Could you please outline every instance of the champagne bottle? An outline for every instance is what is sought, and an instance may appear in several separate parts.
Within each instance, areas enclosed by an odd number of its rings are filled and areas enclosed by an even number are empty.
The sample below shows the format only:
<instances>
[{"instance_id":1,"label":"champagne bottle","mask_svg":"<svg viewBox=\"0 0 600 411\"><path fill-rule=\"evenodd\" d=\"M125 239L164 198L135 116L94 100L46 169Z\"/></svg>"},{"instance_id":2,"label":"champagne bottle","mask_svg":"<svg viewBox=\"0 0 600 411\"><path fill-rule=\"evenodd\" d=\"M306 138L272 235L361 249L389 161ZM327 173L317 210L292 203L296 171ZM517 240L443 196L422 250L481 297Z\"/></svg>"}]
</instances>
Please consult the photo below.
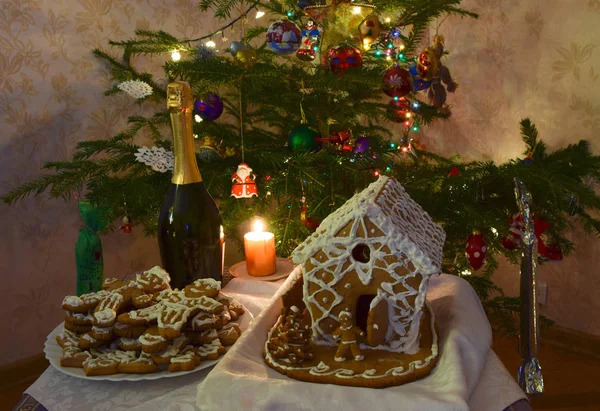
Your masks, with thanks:
<instances>
[{"instance_id":1,"label":"champagne bottle","mask_svg":"<svg viewBox=\"0 0 600 411\"><path fill-rule=\"evenodd\" d=\"M221 282L222 277L223 245L222 221L218 208L203 184L196 160L193 140L192 121L193 102L189 84L185 82L173 82L168 85L167 96L167 106L170 113L173 135L174 159L174 170L171 184L159 216L158 229L159 246L163 267L171 276L171 287L181 288L199 278L212 278Z\"/></svg>"}]
</instances>

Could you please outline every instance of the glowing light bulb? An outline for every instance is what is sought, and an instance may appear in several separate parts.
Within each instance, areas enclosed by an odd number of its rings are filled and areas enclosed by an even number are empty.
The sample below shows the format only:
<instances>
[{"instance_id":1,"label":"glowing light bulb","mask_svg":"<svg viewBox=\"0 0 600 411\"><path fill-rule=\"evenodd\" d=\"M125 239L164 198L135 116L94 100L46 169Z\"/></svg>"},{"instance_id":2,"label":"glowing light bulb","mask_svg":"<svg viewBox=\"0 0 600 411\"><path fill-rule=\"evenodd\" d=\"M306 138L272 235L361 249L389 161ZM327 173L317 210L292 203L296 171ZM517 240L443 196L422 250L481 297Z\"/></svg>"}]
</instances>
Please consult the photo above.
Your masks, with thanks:
<instances>
[{"instance_id":1,"label":"glowing light bulb","mask_svg":"<svg viewBox=\"0 0 600 411\"><path fill-rule=\"evenodd\" d=\"M293 16L293 12L292 11L288 11L287 13L286 11L286 15L289 19L290 18Z\"/></svg>"},{"instance_id":2,"label":"glowing light bulb","mask_svg":"<svg viewBox=\"0 0 600 411\"><path fill-rule=\"evenodd\" d=\"M387 166L389 167L386 167L386 171L389 171L387 172L391 171L391 167Z\"/></svg>"},{"instance_id":3,"label":"glowing light bulb","mask_svg":"<svg viewBox=\"0 0 600 411\"><path fill-rule=\"evenodd\" d=\"M414 125L416 126L413 126L412 130L415 132L417 132L419 128L417 127L419 126Z\"/></svg>"},{"instance_id":4,"label":"glowing light bulb","mask_svg":"<svg viewBox=\"0 0 600 411\"><path fill-rule=\"evenodd\" d=\"M381 175L380 174L380 173L377 169L375 172L374 170L374 175L377 176Z\"/></svg>"},{"instance_id":5,"label":"glowing light bulb","mask_svg":"<svg viewBox=\"0 0 600 411\"><path fill-rule=\"evenodd\" d=\"M407 153L409 151L409 147L404 146L403 148L402 146L402 151L403 153Z\"/></svg>"},{"instance_id":6,"label":"glowing light bulb","mask_svg":"<svg viewBox=\"0 0 600 411\"><path fill-rule=\"evenodd\" d=\"M258 19L259 19L265 15L265 12L261 11L262 10L257 10L255 18Z\"/></svg>"},{"instance_id":7,"label":"glowing light bulb","mask_svg":"<svg viewBox=\"0 0 600 411\"><path fill-rule=\"evenodd\" d=\"M314 46L313 49L314 51L318 51L318 46Z\"/></svg>"},{"instance_id":8,"label":"glowing light bulb","mask_svg":"<svg viewBox=\"0 0 600 411\"><path fill-rule=\"evenodd\" d=\"M399 100L399 97L398 96L394 96L394 100L397 101Z\"/></svg>"},{"instance_id":9,"label":"glowing light bulb","mask_svg":"<svg viewBox=\"0 0 600 411\"><path fill-rule=\"evenodd\" d=\"M460 273L460 274L464 276L469 276L473 273L470 270L466 269L464 270Z\"/></svg>"},{"instance_id":10,"label":"glowing light bulb","mask_svg":"<svg viewBox=\"0 0 600 411\"><path fill-rule=\"evenodd\" d=\"M491 227L490 231L491 229L491 231L494 235L495 236L497 237L498 235L498 230L496 228L492 227Z\"/></svg>"},{"instance_id":11,"label":"glowing light bulb","mask_svg":"<svg viewBox=\"0 0 600 411\"><path fill-rule=\"evenodd\" d=\"M199 116L201 115L195 114L194 118L197 123L199 123L203 121L203 119Z\"/></svg>"},{"instance_id":12,"label":"glowing light bulb","mask_svg":"<svg viewBox=\"0 0 600 411\"><path fill-rule=\"evenodd\" d=\"M390 143L390 148L395 148L396 146L396 144L394 143Z\"/></svg>"},{"instance_id":13,"label":"glowing light bulb","mask_svg":"<svg viewBox=\"0 0 600 411\"><path fill-rule=\"evenodd\" d=\"M355 15L361 14L362 10L362 8L357 6L353 8L352 13Z\"/></svg>"},{"instance_id":14,"label":"glowing light bulb","mask_svg":"<svg viewBox=\"0 0 600 411\"><path fill-rule=\"evenodd\" d=\"M196 134L193 134L194 138L197 139L200 137Z\"/></svg>"},{"instance_id":15,"label":"glowing light bulb","mask_svg":"<svg viewBox=\"0 0 600 411\"><path fill-rule=\"evenodd\" d=\"M382 55L381 54L381 50L377 50L375 54L378 56Z\"/></svg>"},{"instance_id":16,"label":"glowing light bulb","mask_svg":"<svg viewBox=\"0 0 600 411\"><path fill-rule=\"evenodd\" d=\"M205 45L210 48L214 48L216 47L216 43L214 41L210 40L206 42Z\"/></svg>"},{"instance_id":17,"label":"glowing light bulb","mask_svg":"<svg viewBox=\"0 0 600 411\"><path fill-rule=\"evenodd\" d=\"M408 111L405 115L406 118L411 118L412 114L409 112Z\"/></svg>"},{"instance_id":18,"label":"glowing light bulb","mask_svg":"<svg viewBox=\"0 0 600 411\"><path fill-rule=\"evenodd\" d=\"M370 40L365 38L364 40L363 38L363 49L365 50L369 50L371 46L371 42Z\"/></svg>"},{"instance_id":19,"label":"glowing light bulb","mask_svg":"<svg viewBox=\"0 0 600 411\"><path fill-rule=\"evenodd\" d=\"M403 44L402 43L399 47L400 50L404 50L405 49L405 45Z\"/></svg>"},{"instance_id":20,"label":"glowing light bulb","mask_svg":"<svg viewBox=\"0 0 600 411\"><path fill-rule=\"evenodd\" d=\"M390 55L387 55L386 57L386 61L387 60L389 61L393 59L392 58Z\"/></svg>"},{"instance_id":21,"label":"glowing light bulb","mask_svg":"<svg viewBox=\"0 0 600 411\"><path fill-rule=\"evenodd\" d=\"M414 109L415 108L418 108L419 107L419 103L415 101L413 104Z\"/></svg>"},{"instance_id":22,"label":"glowing light bulb","mask_svg":"<svg viewBox=\"0 0 600 411\"><path fill-rule=\"evenodd\" d=\"M410 122L408 121L407 121L404 123L406 127L410 126Z\"/></svg>"},{"instance_id":23,"label":"glowing light bulb","mask_svg":"<svg viewBox=\"0 0 600 411\"><path fill-rule=\"evenodd\" d=\"M391 18L389 17L387 17L384 19L385 23L389 23L391 22Z\"/></svg>"},{"instance_id":24,"label":"glowing light bulb","mask_svg":"<svg viewBox=\"0 0 600 411\"><path fill-rule=\"evenodd\" d=\"M173 50L171 54L171 59L174 61L179 61L181 58L181 53L177 50Z\"/></svg>"}]
</instances>

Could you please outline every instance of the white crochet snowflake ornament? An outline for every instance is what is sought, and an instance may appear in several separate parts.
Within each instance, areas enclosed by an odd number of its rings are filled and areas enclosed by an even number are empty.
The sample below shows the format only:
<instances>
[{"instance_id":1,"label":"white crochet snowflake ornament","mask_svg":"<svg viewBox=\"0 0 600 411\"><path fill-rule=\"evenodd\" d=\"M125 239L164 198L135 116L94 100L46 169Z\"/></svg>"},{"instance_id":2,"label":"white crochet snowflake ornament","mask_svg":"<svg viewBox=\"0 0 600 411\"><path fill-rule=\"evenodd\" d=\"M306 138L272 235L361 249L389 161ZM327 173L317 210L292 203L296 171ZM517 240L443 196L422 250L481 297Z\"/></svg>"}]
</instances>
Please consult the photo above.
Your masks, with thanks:
<instances>
[{"instance_id":1,"label":"white crochet snowflake ornament","mask_svg":"<svg viewBox=\"0 0 600 411\"><path fill-rule=\"evenodd\" d=\"M128 94L132 97L136 99L140 99L148 96L153 93L152 87L143 81L137 80L133 80L131 81L126 81L118 84L117 87Z\"/></svg>"},{"instance_id":2,"label":"white crochet snowflake ornament","mask_svg":"<svg viewBox=\"0 0 600 411\"><path fill-rule=\"evenodd\" d=\"M137 153L135 154L137 161L145 164L154 170L163 173L174 170L174 155L172 151L168 151L161 147L161 148L153 146L152 148L144 147L139 148Z\"/></svg>"}]
</instances>

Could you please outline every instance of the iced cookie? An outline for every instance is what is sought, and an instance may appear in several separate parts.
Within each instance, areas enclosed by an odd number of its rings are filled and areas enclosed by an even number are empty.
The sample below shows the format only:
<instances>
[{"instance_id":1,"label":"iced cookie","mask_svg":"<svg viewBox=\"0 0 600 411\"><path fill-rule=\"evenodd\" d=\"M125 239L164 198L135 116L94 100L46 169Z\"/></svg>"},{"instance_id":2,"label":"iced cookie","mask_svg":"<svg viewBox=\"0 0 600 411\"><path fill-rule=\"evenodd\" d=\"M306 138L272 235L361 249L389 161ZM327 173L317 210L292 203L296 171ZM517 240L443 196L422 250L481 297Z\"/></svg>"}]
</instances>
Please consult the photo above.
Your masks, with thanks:
<instances>
[{"instance_id":1,"label":"iced cookie","mask_svg":"<svg viewBox=\"0 0 600 411\"><path fill-rule=\"evenodd\" d=\"M84 362L92 357L90 353L79 348L70 346L63 348L63 352L60 361L60 365L64 367L75 367L79 368L83 367Z\"/></svg>"},{"instance_id":2,"label":"iced cookie","mask_svg":"<svg viewBox=\"0 0 600 411\"><path fill-rule=\"evenodd\" d=\"M201 332L189 331L185 331L185 335L193 344L198 345L206 344L211 342L218 338L218 334L215 329L211 329Z\"/></svg>"},{"instance_id":3,"label":"iced cookie","mask_svg":"<svg viewBox=\"0 0 600 411\"><path fill-rule=\"evenodd\" d=\"M152 360L157 364L169 364L171 358L179 354L182 349L190 342L183 334L171 342L169 346L163 351L155 354L151 354Z\"/></svg>"},{"instance_id":4,"label":"iced cookie","mask_svg":"<svg viewBox=\"0 0 600 411\"><path fill-rule=\"evenodd\" d=\"M84 294L80 296L66 296L63 300L62 306L63 310L81 313L87 313L95 308L109 293L103 290L95 293Z\"/></svg>"},{"instance_id":5,"label":"iced cookie","mask_svg":"<svg viewBox=\"0 0 600 411\"><path fill-rule=\"evenodd\" d=\"M119 341L119 348L126 351L136 351L141 350L141 344L138 339L139 338L120 338Z\"/></svg>"},{"instance_id":6,"label":"iced cookie","mask_svg":"<svg viewBox=\"0 0 600 411\"><path fill-rule=\"evenodd\" d=\"M83 367L86 374L88 376L109 375L116 374L118 371L119 362L113 360L104 358L94 358L90 357L83 362Z\"/></svg>"},{"instance_id":7,"label":"iced cookie","mask_svg":"<svg viewBox=\"0 0 600 411\"><path fill-rule=\"evenodd\" d=\"M170 276L166 271L159 267L157 265L151 269L143 273L138 275L135 281L138 284L140 284L144 293L155 293L169 288Z\"/></svg>"},{"instance_id":8,"label":"iced cookie","mask_svg":"<svg viewBox=\"0 0 600 411\"><path fill-rule=\"evenodd\" d=\"M59 345L64 348L67 347L79 347L79 342L80 336L75 333L65 329L62 333L56 336L56 340Z\"/></svg>"},{"instance_id":9,"label":"iced cookie","mask_svg":"<svg viewBox=\"0 0 600 411\"><path fill-rule=\"evenodd\" d=\"M189 371L193 370L196 366L194 359L195 355L190 352L184 354L179 354L175 356L170 359L170 363L168 367L168 371L173 372L185 371Z\"/></svg>"},{"instance_id":10,"label":"iced cookie","mask_svg":"<svg viewBox=\"0 0 600 411\"><path fill-rule=\"evenodd\" d=\"M183 290L185 295L190 298L198 298L203 296L213 298L217 296L221 288L221 282L213 279L199 279L188 285Z\"/></svg>"},{"instance_id":11,"label":"iced cookie","mask_svg":"<svg viewBox=\"0 0 600 411\"><path fill-rule=\"evenodd\" d=\"M115 322L113 329L114 334L119 337L124 338L137 338L143 334L146 330L148 328L145 324L139 325L124 324L120 322Z\"/></svg>"},{"instance_id":12,"label":"iced cookie","mask_svg":"<svg viewBox=\"0 0 600 411\"><path fill-rule=\"evenodd\" d=\"M139 357L132 360L124 361L120 362L118 366L118 371L122 373L151 373L157 371L157 366L148 355L142 353Z\"/></svg>"},{"instance_id":13,"label":"iced cookie","mask_svg":"<svg viewBox=\"0 0 600 411\"><path fill-rule=\"evenodd\" d=\"M117 289L120 288L126 284L125 282L119 279L115 278L105 278L103 281L102 288L107 291L112 291Z\"/></svg>"},{"instance_id":14,"label":"iced cookie","mask_svg":"<svg viewBox=\"0 0 600 411\"><path fill-rule=\"evenodd\" d=\"M237 325L238 324L231 323L226 327L218 331L218 337L222 344L226 346L229 346L235 343L241 334L241 331Z\"/></svg>"},{"instance_id":15,"label":"iced cookie","mask_svg":"<svg viewBox=\"0 0 600 411\"><path fill-rule=\"evenodd\" d=\"M93 319L92 315L89 313L82 313L67 311L65 314L65 321L74 325L92 325Z\"/></svg>"},{"instance_id":16,"label":"iced cookie","mask_svg":"<svg viewBox=\"0 0 600 411\"><path fill-rule=\"evenodd\" d=\"M88 350L87 349L100 347L102 345L106 344L106 341L99 340L95 338L89 332L84 334L83 334L80 338L78 343L80 348Z\"/></svg>"},{"instance_id":17,"label":"iced cookie","mask_svg":"<svg viewBox=\"0 0 600 411\"><path fill-rule=\"evenodd\" d=\"M207 344L203 344L202 346L196 347L195 351L202 361L210 360L214 360L218 359L218 357L226 352L226 350L221 343L219 339L216 339L211 342Z\"/></svg>"},{"instance_id":18,"label":"iced cookie","mask_svg":"<svg viewBox=\"0 0 600 411\"><path fill-rule=\"evenodd\" d=\"M69 322L64 322L64 327L65 329L74 333L82 334L88 332L92 329L92 325L79 325L73 324Z\"/></svg>"},{"instance_id":19,"label":"iced cookie","mask_svg":"<svg viewBox=\"0 0 600 411\"><path fill-rule=\"evenodd\" d=\"M108 341L112 340L114 331L114 327L111 326L107 327L101 327L93 326L90 332L89 333L91 336L97 340L104 341Z\"/></svg>"},{"instance_id":20,"label":"iced cookie","mask_svg":"<svg viewBox=\"0 0 600 411\"><path fill-rule=\"evenodd\" d=\"M169 346L170 342L162 336L159 332L158 327L154 326L149 328L143 335L139 337L139 341L141 344L141 348L143 352L150 353L158 353L165 350Z\"/></svg>"},{"instance_id":21,"label":"iced cookie","mask_svg":"<svg viewBox=\"0 0 600 411\"><path fill-rule=\"evenodd\" d=\"M188 326L187 328L193 331L204 331L210 329L217 328L218 322L218 318L213 314L201 311L188 321Z\"/></svg>"}]
</instances>

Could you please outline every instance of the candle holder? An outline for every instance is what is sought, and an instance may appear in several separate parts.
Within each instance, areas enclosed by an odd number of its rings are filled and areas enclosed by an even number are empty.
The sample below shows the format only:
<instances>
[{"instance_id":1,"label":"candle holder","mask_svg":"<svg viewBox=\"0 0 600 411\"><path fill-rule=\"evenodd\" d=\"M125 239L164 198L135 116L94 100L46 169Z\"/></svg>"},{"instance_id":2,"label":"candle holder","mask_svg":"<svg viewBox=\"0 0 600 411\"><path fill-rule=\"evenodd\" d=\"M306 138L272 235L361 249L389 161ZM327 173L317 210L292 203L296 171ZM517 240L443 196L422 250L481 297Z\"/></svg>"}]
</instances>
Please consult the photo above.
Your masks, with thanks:
<instances>
[{"instance_id":1,"label":"candle holder","mask_svg":"<svg viewBox=\"0 0 600 411\"><path fill-rule=\"evenodd\" d=\"M289 276L295 267L294 263L290 260L285 258L276 258L276 273L266 276L258 277L252 276L248 274L246 261L242 261L229 268L229 271L232 277L243 280L260 281L267 281L267 282L280 280Z\"/></svg>"}]
</instances>

